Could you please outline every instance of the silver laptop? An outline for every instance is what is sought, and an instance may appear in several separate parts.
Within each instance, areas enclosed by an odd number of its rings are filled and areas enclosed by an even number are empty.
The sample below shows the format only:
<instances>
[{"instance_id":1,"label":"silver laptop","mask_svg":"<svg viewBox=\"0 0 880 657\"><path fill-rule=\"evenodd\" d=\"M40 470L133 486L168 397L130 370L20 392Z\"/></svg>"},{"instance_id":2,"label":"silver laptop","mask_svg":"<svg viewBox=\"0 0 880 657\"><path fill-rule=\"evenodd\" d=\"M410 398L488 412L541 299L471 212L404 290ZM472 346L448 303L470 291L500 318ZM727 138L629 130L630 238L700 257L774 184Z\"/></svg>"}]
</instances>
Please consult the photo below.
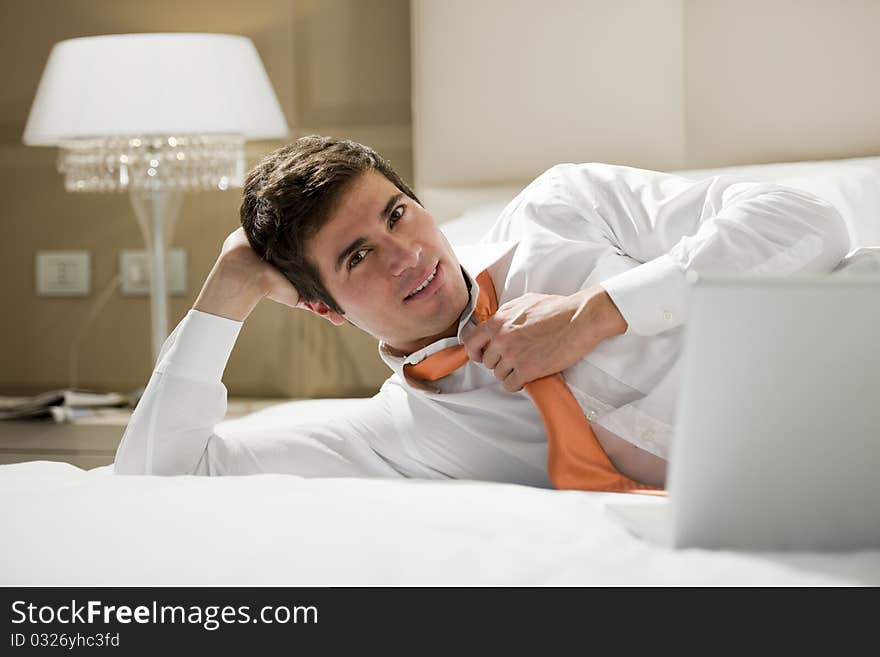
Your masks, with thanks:
<instances>
[{"instance_id":1,"label":"silver laptop","mask_svg":"<svg viewBox=\"0 0 880 657\"><path fill-rule=\"evenodd\" d=\"M634 534L669 546L738 549L845 549L880 547L880 278L836 278L832 276L777 279L691 278L674 439L670 454L666 499L633 498L608 507Z\"/></svg>"}]
</instances>

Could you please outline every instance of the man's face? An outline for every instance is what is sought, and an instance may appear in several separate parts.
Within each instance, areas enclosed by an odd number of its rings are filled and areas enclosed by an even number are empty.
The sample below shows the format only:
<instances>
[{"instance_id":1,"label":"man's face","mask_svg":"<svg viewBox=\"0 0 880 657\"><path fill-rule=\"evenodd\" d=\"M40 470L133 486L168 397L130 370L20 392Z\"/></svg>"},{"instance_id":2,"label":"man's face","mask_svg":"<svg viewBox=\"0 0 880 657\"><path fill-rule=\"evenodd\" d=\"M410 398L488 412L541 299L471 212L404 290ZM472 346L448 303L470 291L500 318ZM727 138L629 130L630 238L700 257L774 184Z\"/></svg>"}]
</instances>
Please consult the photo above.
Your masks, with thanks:
<instances>
[{"instance_id":1,"label":"man's face","mask_svg":"<svg viewBox=\"0 0 880 657\"><path fill-rule=\"evenodd\" d=\"M345 319L403 353L410 353L440 338L455 335L459 318L468 301L468 291L454 252L429 213L402 192L379 172L368 171L355 178L342 196L327 222L307 245L308 257L320 273L325 286L343 310ZM315 303L312 309L339 324L343 318L328 310L324 304Z\"/></svg>"}]
</instances>

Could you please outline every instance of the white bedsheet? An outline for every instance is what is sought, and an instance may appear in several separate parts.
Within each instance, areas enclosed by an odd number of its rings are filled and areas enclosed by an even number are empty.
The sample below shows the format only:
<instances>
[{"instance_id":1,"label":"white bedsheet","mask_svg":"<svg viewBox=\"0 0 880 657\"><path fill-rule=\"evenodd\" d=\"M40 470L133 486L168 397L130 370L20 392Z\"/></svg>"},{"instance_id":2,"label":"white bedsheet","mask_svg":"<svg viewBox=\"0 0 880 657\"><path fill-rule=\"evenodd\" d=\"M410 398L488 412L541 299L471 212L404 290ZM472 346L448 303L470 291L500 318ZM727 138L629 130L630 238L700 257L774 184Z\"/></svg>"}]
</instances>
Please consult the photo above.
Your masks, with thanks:
<instances>
[{"instance_id":1,"label":"white bedsheet","mask_svg":"<svg viewBox=\"0 0 880 657\"><path fill-rule=\"evenodd\" d=\"M0 585L610 585L825 586L880 585L880 550L843 553L755 553L690 549L676 551L645 542L629 534L606 507L607 501L646 500L626 495L543 490L514 485L463 481L446 482L339 479L308 479L287 475L259 475L243 477L147 477L111 475L107 467L86 472L66 463L34 462L0 467L0 524L3 528Z\"/></svg>"}]
</instances>

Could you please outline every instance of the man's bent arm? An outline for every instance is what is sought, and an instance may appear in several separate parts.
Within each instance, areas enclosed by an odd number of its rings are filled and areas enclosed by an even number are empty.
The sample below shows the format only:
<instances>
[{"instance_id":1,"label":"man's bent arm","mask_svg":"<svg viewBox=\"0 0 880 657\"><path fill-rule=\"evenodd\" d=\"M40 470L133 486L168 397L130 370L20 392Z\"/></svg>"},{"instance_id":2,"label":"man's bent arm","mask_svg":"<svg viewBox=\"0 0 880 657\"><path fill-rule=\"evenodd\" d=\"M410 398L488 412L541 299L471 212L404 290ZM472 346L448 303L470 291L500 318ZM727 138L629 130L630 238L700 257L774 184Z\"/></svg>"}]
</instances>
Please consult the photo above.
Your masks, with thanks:
<instances>
[{"instance_id":1,"label":"man's bent arm","mask_svg":"<svg viewBox=\"0 0 880 657\"><path fill-rule=\"evenodd\" d=\"M117 474L186 474L194 472L205 450L214 426L224 418L227 406L226 389L221 382L221 377L244 320L273 286L288 296L294 306L298 301L296 290L280 278L280 274L255 255L241 228L229 235L191 310L165 341L151 378L134 412L118 449L114 470Z\"/></svg>"},{"instance_id":2,"label":"man's bent arm","mask_svg":"<svg viewBox=\"0 0 880 657\"><path fill-rule=\"evenodd\" d=\"M847 227L839 212L830 203L802 190L725 175L695 181L671 174L610 165L577 168L566 164L558 168L567 191L581 194L580 202L593 204L588 216L600 218L613 246L639 266L602 280L602 284L628 324L628 330L640 335L654 335L677 327L683 323L687 273L786 276L802 273L830 273L851 248Z\"/></svg>"}]
</instances>

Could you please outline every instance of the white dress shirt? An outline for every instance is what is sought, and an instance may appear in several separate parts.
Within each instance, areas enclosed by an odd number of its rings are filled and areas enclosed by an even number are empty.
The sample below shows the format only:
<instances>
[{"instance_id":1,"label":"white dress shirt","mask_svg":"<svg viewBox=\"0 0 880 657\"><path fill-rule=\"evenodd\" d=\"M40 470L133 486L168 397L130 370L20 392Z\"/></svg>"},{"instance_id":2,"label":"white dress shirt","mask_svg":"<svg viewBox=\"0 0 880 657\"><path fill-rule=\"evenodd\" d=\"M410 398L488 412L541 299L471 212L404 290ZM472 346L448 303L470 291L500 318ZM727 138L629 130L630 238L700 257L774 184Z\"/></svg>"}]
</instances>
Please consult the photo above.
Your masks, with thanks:
<instances>
[{"instance_id":1,"label":"white dress shirt","mask_svg":"<svg viewBox=\"0 0 880 657\"><path fill-rule=\"evenodd\" d=\"M532 182L507 207L479 245L455 248L472 293L455 337L440 340L402 359L379 344L380 355L394 372L375 395L351 411L296 425L293 434L230 438L213 432L226 413L226 390L220 379L242 323L191 309L164 344L158 363L117 451L116 473L177 474L238 474L280 472L311 476L356 476L478 479L548 487L546 433L538 410L524 391L509 394L486 366L471 362L431 385L407 380L402 367L461 341L462 330L472 318L479 272L488 268L501 305L528 292L569 295L586 287L602 284L629 325L625 334L604 341L563 374L603 446L620 443L629 447L624 473L649 483L661 481L672 438L678 382L678 362L689 272L782 275L831 272L849 250L846 224L831 204L803 191L726 175L694 181L670 174L620 166L593 163L556 165Z\"/></svg>"}]
</instances>

